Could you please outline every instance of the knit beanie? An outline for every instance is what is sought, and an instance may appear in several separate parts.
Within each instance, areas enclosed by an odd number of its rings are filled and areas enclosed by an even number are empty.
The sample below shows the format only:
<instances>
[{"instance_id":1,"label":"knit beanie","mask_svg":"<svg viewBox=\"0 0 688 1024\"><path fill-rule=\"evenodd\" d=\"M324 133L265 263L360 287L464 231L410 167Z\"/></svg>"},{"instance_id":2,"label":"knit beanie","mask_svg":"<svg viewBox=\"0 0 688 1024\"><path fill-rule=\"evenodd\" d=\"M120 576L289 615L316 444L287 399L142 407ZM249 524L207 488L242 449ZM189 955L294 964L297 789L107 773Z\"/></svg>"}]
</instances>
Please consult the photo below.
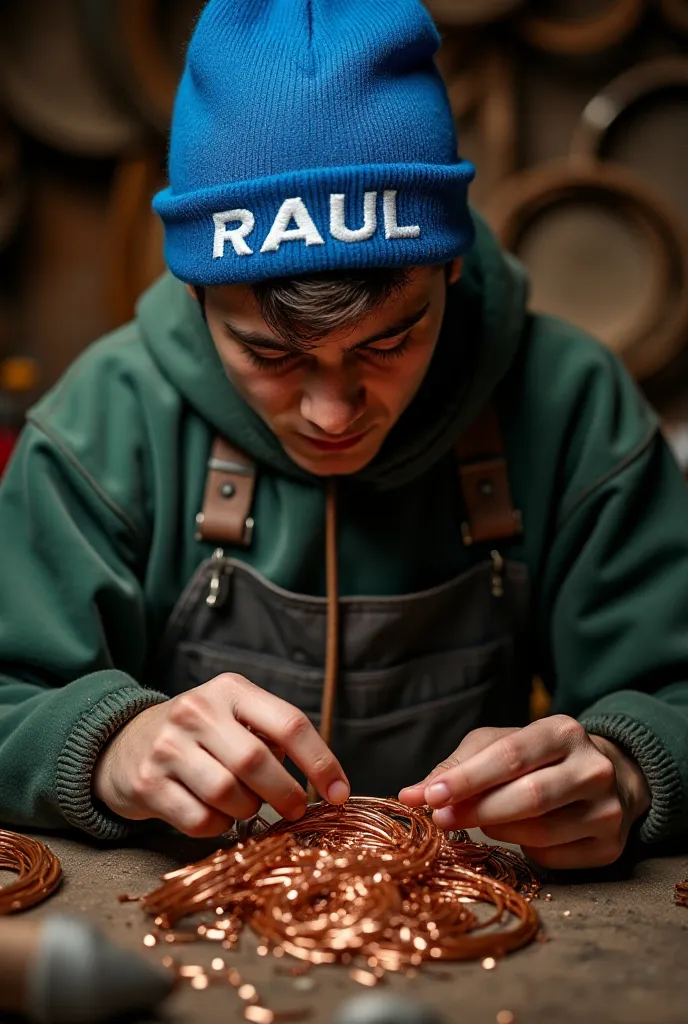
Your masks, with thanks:
<instances>
[{"instance_id":1,"label":"knit beanie","mask_svg":"<svg viewBox=\"0 0 688 1024\"><path fill-rule=\"evenodd\" d=\"M475 173L471 164L459 158L450 102L433 58L441 39L421 0L209 0L192 37L174 111L169 154L169 187L156 196L153 205L165 225L165 259L174 276L196 285L219 285L343 269L440 264L464 254L474 241L466 190Z\"/></svg>"}]
</instances>

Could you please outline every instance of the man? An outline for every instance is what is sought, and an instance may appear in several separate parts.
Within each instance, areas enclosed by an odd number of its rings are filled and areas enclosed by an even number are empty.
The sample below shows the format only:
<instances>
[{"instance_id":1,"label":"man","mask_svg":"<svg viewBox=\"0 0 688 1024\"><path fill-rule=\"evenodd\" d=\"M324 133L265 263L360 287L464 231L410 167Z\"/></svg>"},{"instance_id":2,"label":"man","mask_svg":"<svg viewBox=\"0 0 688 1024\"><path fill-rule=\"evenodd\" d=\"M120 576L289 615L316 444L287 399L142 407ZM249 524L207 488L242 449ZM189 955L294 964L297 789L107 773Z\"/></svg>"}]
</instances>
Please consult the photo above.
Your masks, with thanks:
<instances>
[{"instance_id":1,"label":"man","mask_svg":"<svg viewBox=\"0 0 688 1024\"><path fill-rule=\"evenodd\" d=\"M342 803L350 792L399 796L410 805L429 803L441 828L479 825L495 839L520 843L536 860L554 869L602 865L616 860L631 836L647 844L688 832L688 496L653 416L614 357L567 324L527 314L525 276L466 205L473 169L459 158L446 96L433 61L439 37L419 0L210 0L196 28L177 102L170 148L170 187L156 198L171 272L143 298L136 321L91 348L32 413L0 496L0 818L16 826L58 827L68 823L101 838L122 838L136 821L159 818L193 836L217 835L267 801L289 819L304 814L306 778L327 801ZM529 724L528 699L536 673L553 693L553 716Z\"/></svg>"}]
</instances>

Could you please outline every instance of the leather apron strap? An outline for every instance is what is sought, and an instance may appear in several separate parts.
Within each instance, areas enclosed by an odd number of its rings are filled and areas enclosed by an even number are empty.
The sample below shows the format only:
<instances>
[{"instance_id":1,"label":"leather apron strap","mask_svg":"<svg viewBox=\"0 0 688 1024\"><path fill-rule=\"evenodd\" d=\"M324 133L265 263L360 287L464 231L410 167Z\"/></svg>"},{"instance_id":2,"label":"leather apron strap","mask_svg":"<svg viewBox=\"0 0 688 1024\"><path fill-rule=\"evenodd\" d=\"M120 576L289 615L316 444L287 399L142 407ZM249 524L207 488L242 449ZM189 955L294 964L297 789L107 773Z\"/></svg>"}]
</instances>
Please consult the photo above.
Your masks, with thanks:
<instances>
[{"instance_id":1,"label":"leather apron strap","mask_svg":"<svg viewBox=\"0 0 688 1024\"><path fill-rule=\"evenodd\" d=\"M522 534L522 514L514 508L509 483L503 440L496 409L490 402L481 412L462 436L456 446L459 474L464 500L466 519L460 526L464 545L469 546L475 543L485 543L516 538Z\"/></svg>"},{"instance_id":2,"label":"leather apron strap","mask_svg":"<svg viewBox=\"0 0 688 1024\"><path fill-rule=\"evenodd\" d=\"M457 443L458 470L463 494L466 517L460 527L465 546L517 538L523 533L521 513L513 507L503 442L496 410L490 403L482 411ZM247 547L251 542L254 524L251 513L256 481L256 467L251 459L219 436L214 443L208 465L208 473L203 508L197 517L197 539L220 545L231 544Z\"/></svg>"},{"instance_id":3,"label":"leather apron strap","mask_svg":"<svg viewBox=\"0 0 688 1024\"><path fill-rule=\"evenodd\" d=\"M208 472L202 511L196 517L197 539L219 545L231 544L247 547L251 542L254 524L251 513L256 481L256 466L250 458L218 436L214 442L208 464Z\"/></svg>"}]
</instances>

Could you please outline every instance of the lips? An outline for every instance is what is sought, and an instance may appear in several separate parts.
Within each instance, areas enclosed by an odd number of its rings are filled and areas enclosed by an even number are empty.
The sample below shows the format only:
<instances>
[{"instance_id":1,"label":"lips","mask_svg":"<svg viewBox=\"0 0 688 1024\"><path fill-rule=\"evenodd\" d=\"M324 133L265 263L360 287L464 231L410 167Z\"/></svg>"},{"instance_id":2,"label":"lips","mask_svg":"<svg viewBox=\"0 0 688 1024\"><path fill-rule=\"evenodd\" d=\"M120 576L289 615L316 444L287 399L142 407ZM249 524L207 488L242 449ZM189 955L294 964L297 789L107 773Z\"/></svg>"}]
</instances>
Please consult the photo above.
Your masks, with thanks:
<instances>
[{"instance_id":1,"label":"lips","mask_svg":"<svg viewBox=\"0 0 688 1024\"><path fill-rule=\"evenodd\" d=\"M365 431L356 435L334 441L328 441L312 438L305 435L300 435L318 450L326 452L335 452L348 450L356 446L366 435L369 431Z\"/></svg>"}]
</instances>

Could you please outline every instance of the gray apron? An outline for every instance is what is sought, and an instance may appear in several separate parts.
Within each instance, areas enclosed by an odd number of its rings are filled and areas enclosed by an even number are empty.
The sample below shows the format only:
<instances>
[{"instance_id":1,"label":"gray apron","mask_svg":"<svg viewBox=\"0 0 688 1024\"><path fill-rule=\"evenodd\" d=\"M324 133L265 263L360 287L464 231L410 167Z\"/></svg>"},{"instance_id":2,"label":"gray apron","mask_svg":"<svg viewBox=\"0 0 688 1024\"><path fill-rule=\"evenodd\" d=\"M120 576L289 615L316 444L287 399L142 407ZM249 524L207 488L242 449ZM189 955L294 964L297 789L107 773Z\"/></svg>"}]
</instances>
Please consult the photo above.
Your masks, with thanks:
<instances>
[{"instance_id":1,"label":"gray apron","mask_svg":"<svg viewBox=\"0 0 688 1024\"><path fill-rule=\"evenodd\" d=\"M454 750L469 731L484 725L524 725L528 720L530 681L526 643L530 591L525 565L503 561L497 550L487 548L485 560L453 579L424 592L382 598L348 597L340 599L339 667L332 747L351 783L353 793L389 796L418 781ZM197 570L174 609L165 633L156 670L169 693L178 694L224 673L236 673L304 711L317 727L323 689L327 625L327 599L287 592L220 547ZM513 538L520 530L520 521L511 506L502 455L488 451L482 459L462 460L467 519L461 528L466 542ZM243 494L240 538L249 544L253 523L248 517L252 492L246 481L256 472L243 455L215 446L209 465L205 522L214 521L216 538L221 514L210 508L209 495L226 499ZM478 498L466 494L473 478Z\"/></svg>"}]
</instances>

